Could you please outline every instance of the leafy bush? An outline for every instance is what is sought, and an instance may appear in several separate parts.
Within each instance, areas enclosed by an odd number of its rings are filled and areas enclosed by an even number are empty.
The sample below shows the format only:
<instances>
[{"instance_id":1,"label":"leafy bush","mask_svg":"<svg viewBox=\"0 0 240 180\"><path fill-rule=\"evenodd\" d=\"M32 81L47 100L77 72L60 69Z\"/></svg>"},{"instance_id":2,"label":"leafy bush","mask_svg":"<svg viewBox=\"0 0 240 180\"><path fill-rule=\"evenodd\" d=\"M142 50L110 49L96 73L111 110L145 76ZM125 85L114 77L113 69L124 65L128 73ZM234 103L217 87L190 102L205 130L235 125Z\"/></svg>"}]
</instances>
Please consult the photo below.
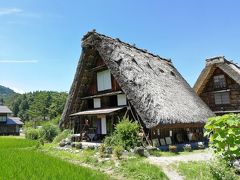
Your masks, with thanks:
<instances>
[{"instance_id":1,"label":"leafy bush","mask_svg":"<svg viewBox=\"0 0 240 180\"><path fill-rule=\"evenodd\" d=\"M211 174L212 174L214 179L221 180L235 180L237 179L237 175L235 173L233 169L228 166L226 161L222 159L217 159L213 161L214 162L209 163L210 169Z\"/></svg>"},{"instance_id":2,"label":"leafy bush","mask_svg":"<svg viewBox=\"0 0 240 180\"><path fill-rule=\"evenodd\" d=\"M34 128L29 128L25 129L25 135L26 139L37 140L39 137L39 130Z\"/></svg>"},{"instance_id":3,"label":"leafy bush","mask_svg":"<svg viewBox=\"0 0 240 180\"><path fill-rule=\"evenodd\" d=\"M54 138L58 135L59 130L57 126L50 123L47 123L45 124L41 127L39 133L40 131L40 137L47 141L52 142Z\"/></svg>"},{"instance_id":4,"label":"leafy bush","mask_svg":"<svg viewBox=\"0 0 240 180\"><path fill-rule=\"evenodd\" d=\"M123 147L125 149L130 150L128 149L133 148L141 143L138 142L140 142L138 137L139 129L139 124L138 126L137 122L131 122L129 119L129 118L124 117L122 121L119 122L116 126L114 133L110 137L106 137L104 141L105 145L108 147L118 146L118 145Z\"/></svg>"},{"instance_id":5,"label":"leafy bush","mask_svg":"<svg viewBox=\"0 0 240 180\"><path fill-rule=\"evenodd\" d=\"M240 128L240 114L226 114L226 115L209 118L208 121L205 126L206 131L205 135L211 135L210 137L211 147L213 147L216 154L219 155L223 156L226 160L231 161L236 158L240 156Z\"/></svg>"},{"instance_id":6,"label":"leafy bush","mask_svg":"<svg viewBox=\"0 0 240 180\"><path fill-rule=\"evenodd\" d=\"M53 143L58 143L62 140L67 138L71 135L72 131L68 129L66 129L60 133L54 138Z\"/></svg>"},{"instance_id":7,"label":"leafy bush","mask_svg":"<svg viewBox=\"0 0 240 180\"><path fill-rule=\"evenodd\" d=\"M58 116L52 119L51 121L53 124L58 125L60 121L61 117L61 115L58 115Z\"/></svg>"},{"instance_id":8,"label":"leafy bush","mask_svg":"<svg viewBox=\"0 0 240 180\"><path fill-rule=\"evenodd\" d=\"M113 150L113 155L118 159L120 159L123 153L124 149L123 147L118 145L119 146L115 146Z\"/></svg>"},{"instance_id":9,"label":"leafy bush","mask_svg":"<svg viewBox=\"0 0 240 180\"><path fill-rule=\"evenodd\" d=\"M185 144L183 147L184 151L185 151L189 152L193 150L192 149L191 144Z\"/></svg>"}]
</instances>

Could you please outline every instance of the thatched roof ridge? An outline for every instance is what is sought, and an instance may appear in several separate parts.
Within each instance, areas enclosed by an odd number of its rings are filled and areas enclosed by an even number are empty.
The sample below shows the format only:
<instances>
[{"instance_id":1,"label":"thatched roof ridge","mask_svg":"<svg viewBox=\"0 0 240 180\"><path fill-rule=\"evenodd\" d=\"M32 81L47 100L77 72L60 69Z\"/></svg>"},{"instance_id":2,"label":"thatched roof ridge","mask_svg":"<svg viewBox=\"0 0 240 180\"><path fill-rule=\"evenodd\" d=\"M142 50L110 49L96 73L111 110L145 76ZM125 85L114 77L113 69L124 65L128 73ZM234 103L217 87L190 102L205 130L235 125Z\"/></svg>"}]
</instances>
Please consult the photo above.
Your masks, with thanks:
<instances>
[{"instance_id":1,"label":"thatched roof ridge","mask_svg":"<svg viewBox=\"0 0 240 180\"><path fill-rule=\"evenodd\" d=\"M146 49L139 48L134 45L132 45L128 43L122 41L118 38L112 38L103 34L98 33L97 32L98 36L100 36L107 39L115 41L119 41L118 42L123 44L131 48L133 48L140 51L144 53L146 53L155 57L157 57L161 60L164 60L168 62L171 62L171 59L169 59L161 57L160 56L147 51ZM95 33L96 33L94 29L93 31L88 32L82 39L82 41L86 40L87 38Z\"/></svg>"},{"instance_id":2,"label":"thatched roof ridge","mask_svg":"<svg viewBox=\"0 0 240 180\"><path fill-rule=\"evenodd\" d=\"M224 56L215 56L217 57L207 58L206 61L206 65L204 69L203 69L194 86L194 89L197 94L200 94L202 91L209 78L216 68L222 69L221 70L224 72L231 78L239 84L240 84L240 66L232 61L227 60Z\"/></svg>"},{"instance_id":3,"label":"thatched roof ridge","mask_svg":"<svg viewBox=\"0 0 240 180\"><path fill-rule=\"evenodd\" d=\"M74 102L74 94L78 93L77 87L78 79L80 79L84 69L83 66L86 62L88 58L84 54L94 49L97 51L126 95L128 99L148 129L159 124L188 123L205 123L208 117L213 116L212 112L205 104L195 93L188 83L184 79L169 60L150 53L123 42L118 39L114 39L95 32L90 32L84 36L82 43L83 51L78 66L72 87L70 91L69 97L64 110L61 123L66 122L72 110L71 104Z\"/></svg>"}]
</instances>

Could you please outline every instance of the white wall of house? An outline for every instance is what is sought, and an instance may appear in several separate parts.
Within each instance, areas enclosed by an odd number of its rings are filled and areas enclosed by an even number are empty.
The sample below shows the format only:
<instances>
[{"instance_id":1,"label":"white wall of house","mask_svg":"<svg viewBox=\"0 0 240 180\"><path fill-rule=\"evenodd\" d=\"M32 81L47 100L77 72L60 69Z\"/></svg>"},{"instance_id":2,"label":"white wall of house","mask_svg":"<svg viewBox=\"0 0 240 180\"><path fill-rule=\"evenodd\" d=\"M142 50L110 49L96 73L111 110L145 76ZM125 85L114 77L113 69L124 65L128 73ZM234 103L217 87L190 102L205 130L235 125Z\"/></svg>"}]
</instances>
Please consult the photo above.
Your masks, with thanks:
<instances>
[{"instance_id":1,"label":"white wall of house","mask_svg":"<svg viewBox=\"0 0 240 180\"><path fill-rule=\"evenodd\" d=\"M107 90L112 88L111 77L111 75L110 70L103 70L105 71L98 72L97 75L97 85L98 91L100 91Z\"/></svg>"},{"instance_id":2,"label":"white wall of house","mask_svg":"<svg viewBox=\"0 0 240 180\"><path fill-rule=\"evenodd\" d=\"M126 96L125 94L121 94L117 95L118 106L120 106L127 105L127 101Z\"/></svg>"}]
</instances>

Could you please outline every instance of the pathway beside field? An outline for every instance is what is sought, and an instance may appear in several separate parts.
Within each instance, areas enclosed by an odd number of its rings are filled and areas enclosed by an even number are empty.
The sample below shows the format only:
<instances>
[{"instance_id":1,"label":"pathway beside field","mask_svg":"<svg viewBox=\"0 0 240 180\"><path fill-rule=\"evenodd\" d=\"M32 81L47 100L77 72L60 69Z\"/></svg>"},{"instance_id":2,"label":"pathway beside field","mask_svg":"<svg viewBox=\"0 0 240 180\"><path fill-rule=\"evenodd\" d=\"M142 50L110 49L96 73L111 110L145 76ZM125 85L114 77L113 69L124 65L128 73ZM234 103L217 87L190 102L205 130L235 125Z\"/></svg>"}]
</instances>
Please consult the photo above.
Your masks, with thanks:
<instances>
[{"instance_id":1,"label":"pathway beside field","mask_svg":"<svg viewBox=\"0 0 240 180\"><path fill-rule=\"evenodd\" d=\"M213 155L210 153L195 153L187 155L183 155L164 157L159 157L149 156L147 160L148 160L149 163L160 166L164 172L168 177L171 180L182 180L184 179L181 175L176 172L171 168L170 167L171 164L174 164L178 162L182 162L197 161L207 161L213 158Z\"/></svg>"}]
</instances>

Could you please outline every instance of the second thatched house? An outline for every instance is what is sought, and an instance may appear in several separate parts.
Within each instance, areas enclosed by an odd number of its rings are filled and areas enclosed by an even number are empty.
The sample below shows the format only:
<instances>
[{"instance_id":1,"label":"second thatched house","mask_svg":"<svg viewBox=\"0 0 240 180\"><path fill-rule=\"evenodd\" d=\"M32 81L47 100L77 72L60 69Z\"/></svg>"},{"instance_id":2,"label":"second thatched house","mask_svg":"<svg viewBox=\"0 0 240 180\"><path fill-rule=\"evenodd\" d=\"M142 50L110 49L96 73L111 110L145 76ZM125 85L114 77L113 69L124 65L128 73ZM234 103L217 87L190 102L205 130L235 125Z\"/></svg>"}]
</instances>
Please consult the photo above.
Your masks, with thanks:
<instances>
[{"instance_id":1,"label":"second thatched house","mask_svg":"<svg viewBox=\"0 0 240 180\"><path fill-rule=\"evenodd\" d=\"M176 69L170 60L152 54L144 50L120 41L95 32L89 32L82 38L82 52L74 79L65 107L60 124L61 129L68 128L74 129L74 133L79 133L82 137L86 136L93 140L97 140L101 139L106 135L112 132L116 123L127 113L131 119L138 121L141 125L146 135L152 139L158 139L161 145L192 140L197 140L202 138L203 126L209 116L213 116L213 113L197 95Z\"/></svg>"},{"instance_id":2,"label":"second thatched house","mask_svg":"<svg viewBox=\"0 0 240 180\"><path fill-rule=\"evenodd\" d=\"M236 64L231 61L229 61L223 56L220 56L206 59L206 65L199 77L194 87L195 91L210 108L216 115L220 115L228 113L240 113L240 67Z\"/></svg>"}]
</instances>

